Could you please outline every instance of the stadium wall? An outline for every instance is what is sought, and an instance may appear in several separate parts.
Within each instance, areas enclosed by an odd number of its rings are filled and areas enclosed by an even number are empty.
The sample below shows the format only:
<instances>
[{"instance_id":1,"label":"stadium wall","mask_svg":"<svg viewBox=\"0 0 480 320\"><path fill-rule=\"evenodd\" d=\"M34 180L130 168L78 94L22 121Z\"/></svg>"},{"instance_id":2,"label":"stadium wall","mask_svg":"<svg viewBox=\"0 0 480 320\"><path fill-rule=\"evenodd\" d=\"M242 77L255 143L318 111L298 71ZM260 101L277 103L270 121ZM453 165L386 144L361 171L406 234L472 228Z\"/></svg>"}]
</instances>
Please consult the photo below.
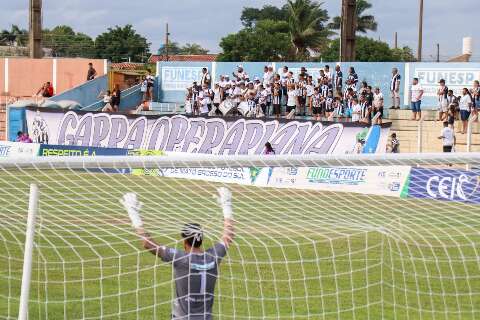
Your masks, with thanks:
<instances>
[{"instance_id":1,"label":"stadium wall","mask_svg":"<svg viewBox=\"0 0 480 320\"><path fill-rule=\"evenodd\" d=\"M400 91L403 106L408 106L410 102L409 89L412 77L418 77L426 92L422 105L427 108L437 108L437 103L435 94L439 79L444 78L448 86L458 94L463 87L471 88L473 80L480 80L480 63L414 63L392 62L356 62L340 64L345 80L350 66L354 67L359 77L359 82L364 80L374 87L378 86L387 99L390 94L389 88L392 68L397 67L402 78L402 85ZM184 103L185 88L201 78L201 67L208 67L213 79L217 80L220 75L231 75L240 63L252 80L255 77L262 78L264 65L272 64L275 70L280 71L285 65L296 74L302 66L315 75L327 64L332 71L338 62L309 63L295 62L279 62L275 63L265 62L216 62L210 63L188 62L157 62L158 85L157 94L159 101L164 102Z\"/></svg>"},{"instance_id":2,"label":"stadium wall","mask_svg":"<svg viewBox=\"0 0 480 320\"><path fill-rule=\"evenodd\" d=\"M58 59L56 58L33 59L25 58L0 58L0 72L0 91L1 95L12 97L30 97L35 94L40 87L47 81L51 82L54 88L55 95L61 93L85 82L88 68L88 63L92 63L99 77L107 73L107 60L99 59L67 58Z\"/></svg>"}]
</instances>

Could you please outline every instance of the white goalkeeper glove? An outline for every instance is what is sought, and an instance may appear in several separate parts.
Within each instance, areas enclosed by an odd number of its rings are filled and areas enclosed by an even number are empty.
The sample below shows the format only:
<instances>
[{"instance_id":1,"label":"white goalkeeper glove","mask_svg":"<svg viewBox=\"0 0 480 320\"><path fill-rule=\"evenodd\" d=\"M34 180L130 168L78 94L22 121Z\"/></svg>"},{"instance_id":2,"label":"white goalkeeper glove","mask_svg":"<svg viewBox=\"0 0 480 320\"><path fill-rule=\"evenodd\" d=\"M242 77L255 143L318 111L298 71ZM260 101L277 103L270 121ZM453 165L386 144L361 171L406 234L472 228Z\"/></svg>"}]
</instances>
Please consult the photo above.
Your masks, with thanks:
<instances>
[{"instance_id":1,"label":"white goalkeeper glove","mask_svg":"<svg viewBox=\"0 0 480 320\"><path fill-rule=\"evenodd\" d=\"M233 219L232 206L232 200L231 202L232 195L231 191L227 188L225 187L221 187L217 189L218 194L217 199L218 204L222 207L223 211L224 218L227 219Z\"/></svg>"},{"instance_id":2,"label":"white goalkeeper glove","mask_svg":"<svg viewBox=\"0 0 480 320\"><path fill-rule=\"evenodd\" d=\"M135 193L127 193L120 199L120 203L124 206L127 211L133 227L136 229L142 228L143 226L143 222L139 213L142 206L142 203L138 201L137 196Z\"/></svg>"}]
</instances>

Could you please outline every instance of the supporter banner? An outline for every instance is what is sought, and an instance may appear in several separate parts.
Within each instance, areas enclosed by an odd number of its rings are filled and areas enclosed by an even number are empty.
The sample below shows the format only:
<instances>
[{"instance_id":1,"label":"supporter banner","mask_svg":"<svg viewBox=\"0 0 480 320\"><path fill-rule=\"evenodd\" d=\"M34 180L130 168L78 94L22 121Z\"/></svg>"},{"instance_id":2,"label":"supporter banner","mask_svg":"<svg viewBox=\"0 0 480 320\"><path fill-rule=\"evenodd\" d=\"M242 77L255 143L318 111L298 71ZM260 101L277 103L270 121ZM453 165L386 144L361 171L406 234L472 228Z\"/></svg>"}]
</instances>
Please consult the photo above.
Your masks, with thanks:
<instances>
[{"instance_id":1,"label":"supporter banner","mask_svg":"<svg viewBox=\"0 0 480 320\"><path fill-rule=\"evenodd\" d=\"M390 126L366 128L358 124L324 123L305 121L265 121L257 119L234 119L175 116L151 117L101 113L87 113L40 111L29 109L27 113L27 122L30 135L35 142L62 145L71 145L87 147L101 147L131 149L160 150L171 152L181 152L226 155L251 154L261 154L267 141L271 143L278 154L343 154L352 152L359 138L365 139L366 153L384 153Z\"/></svg>"},{"instance_id":2,"label":"supporter banner","mask_svg":"<svg viewBox=\"0 0 480 320\"><path fill-rule=\"evenodd\" d=\"M408 196L414 198L421 198L451 201L455 201L474 204L480 204L480 171L470 171L450 169L434 169L412 168L410 178L408 190Z\"/></svg>"},{"instance_id":3,"label":"supporter banner","mask_svg":"<svg viewBox=\"0 0 480 320\"><path fill-rule=\"evenodd\" d=\"M376 167L366 166L364 167L311 167L289 168L268 168L258 169L262 172L257 173L258 179L253 183L256 185L262 185L270 187L283 188L308 189L320 190L338 192L349 192L365 194L400 197L405 186L409 175L410 170L410 166L400 166Z\"/></svg>"},{"instance_id":4,"label":"supporter banner","mask_svg":"<svg viewBox=\"0 0 480 320\"><path fill-rule=\"evenodd\" d=\"M13 142L2 141L0 144L0 158L12 158L16 159L23 158L29 158L37 156L39 148L38 144L31 143L27 143Z\"/></svg>"},{"instance_id":5,"label":"supporter banner","mask_svg":"<svg viewBox=\"0 0 480 320\"><path fill-rule=\"evenodd\" d=\"M105 148L86 147L78 146L52 145L41 144L39 150L38 155L41 156L124 156L130 151L125 149Z\"/></svg>"}]
</instances>

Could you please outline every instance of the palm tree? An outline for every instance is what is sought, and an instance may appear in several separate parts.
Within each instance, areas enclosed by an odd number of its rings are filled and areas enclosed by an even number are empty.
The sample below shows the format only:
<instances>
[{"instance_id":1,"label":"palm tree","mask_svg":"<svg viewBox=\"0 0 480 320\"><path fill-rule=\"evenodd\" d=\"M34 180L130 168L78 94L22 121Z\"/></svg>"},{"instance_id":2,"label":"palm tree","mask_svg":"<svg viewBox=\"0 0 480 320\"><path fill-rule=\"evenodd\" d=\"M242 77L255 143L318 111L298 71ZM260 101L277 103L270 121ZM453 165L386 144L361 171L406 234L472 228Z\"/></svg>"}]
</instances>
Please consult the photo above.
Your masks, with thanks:
<instances>
[{"instance_id":1,"label":"palm tree","mask_svg":"<svg viewBox=\"0 0 480 320\"><path fill-rule=\"evenodd\" d=\"M365 0L357 0L356 7L356 31L360 33L367 33L367 31L376 31L378 26L377 22L375 21L375 17L372 15L364 15L363 13L369 9L372 8L372 4ZM341 25L341 17L337 16L333 18L333 22L329 24L329 27L334 30L339 30Z\"/></svg>"},{"instance_id":2,"label":"palm tree","mask_svg":"<svg viewBox=\"0 0 480 320\"><path fill-rule=\"evenodd\" d=\"M309 56L308 51L311 50L318 51L327 46L327 44L330 31L323 25L329 18L327 11L321 8L322 4L311 0L288 0L287 2L289 30L290 36L297 58L305 58Z\"/></svg>"}]
</instances>

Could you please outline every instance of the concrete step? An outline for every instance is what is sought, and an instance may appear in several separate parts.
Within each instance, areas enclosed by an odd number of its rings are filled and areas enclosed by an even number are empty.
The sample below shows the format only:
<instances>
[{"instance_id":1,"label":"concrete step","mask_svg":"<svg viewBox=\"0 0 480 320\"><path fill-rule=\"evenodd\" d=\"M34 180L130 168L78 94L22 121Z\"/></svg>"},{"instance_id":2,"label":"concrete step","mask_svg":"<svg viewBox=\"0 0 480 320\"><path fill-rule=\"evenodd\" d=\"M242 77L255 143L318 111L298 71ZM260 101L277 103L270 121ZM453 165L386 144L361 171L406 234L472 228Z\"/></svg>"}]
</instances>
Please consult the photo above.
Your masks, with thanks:
<instances>
[{"instance_id":1,"label":"concrete step","mask_svg":"<svg viewBox=\"0 0 480 320\"><path fill-rule=\"evenodd\" d=\"M387 110L389 111L388 115L388 119L393 120L410 120L412 116L412 111L407 109L397 109L393 110ZM438 111L432 110L422 110L422 115L424 118L424 120L435 120L438 115Z\"/></svg>"}]
</instances>

